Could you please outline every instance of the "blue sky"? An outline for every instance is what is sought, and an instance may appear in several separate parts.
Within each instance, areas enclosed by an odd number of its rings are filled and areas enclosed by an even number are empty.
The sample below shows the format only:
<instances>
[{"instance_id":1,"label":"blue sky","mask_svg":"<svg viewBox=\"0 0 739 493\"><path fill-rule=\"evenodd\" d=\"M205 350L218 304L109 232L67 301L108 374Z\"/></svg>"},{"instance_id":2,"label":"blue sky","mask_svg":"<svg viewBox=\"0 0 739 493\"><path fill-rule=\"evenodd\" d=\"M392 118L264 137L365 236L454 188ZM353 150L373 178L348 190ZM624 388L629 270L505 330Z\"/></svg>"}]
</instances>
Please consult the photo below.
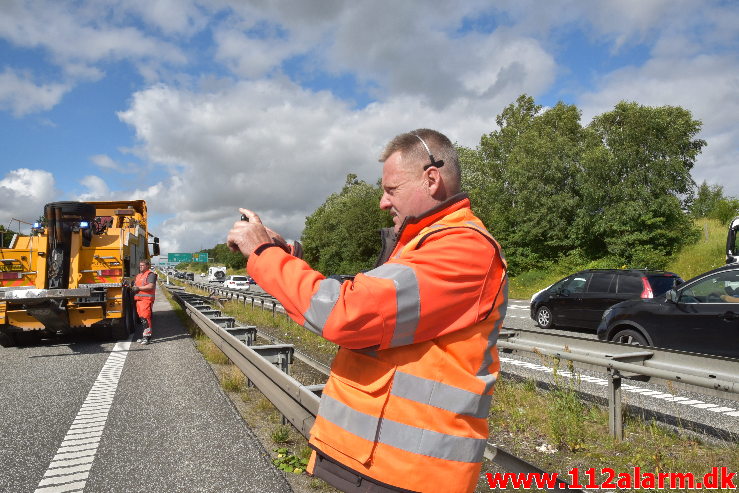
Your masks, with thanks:
<instances>
[{"instance_id":1,"label":"blue sky","mask_svg":"<svg viewBox=\"0 0 739 493\"><path fill-rule=\"evenodd\" d=\"M3 0L0 28L0 224L7 226L12 218L34 220L47 202L58 200L146 199L165 252L188 252L223 242L240 205L256 210L266 223L289 238L299 238L305 219L328 195L340 189L348 172L374 183L381 173L377 158L387 140L398 133L421 127L437 128L457 142L474 148L481 136L496 129L495 116L524 92L546 107L561 101L579 106L585 124L623 99L651 106L674 105L689 109L703 124L702 136L708 143L692 172L696 181L722 185L727 195L739 196L739 181L735 168L739 158L739 5L735 2L666 0L558 1L379 1L111 0Z\"/></svg>"}]
</instances>

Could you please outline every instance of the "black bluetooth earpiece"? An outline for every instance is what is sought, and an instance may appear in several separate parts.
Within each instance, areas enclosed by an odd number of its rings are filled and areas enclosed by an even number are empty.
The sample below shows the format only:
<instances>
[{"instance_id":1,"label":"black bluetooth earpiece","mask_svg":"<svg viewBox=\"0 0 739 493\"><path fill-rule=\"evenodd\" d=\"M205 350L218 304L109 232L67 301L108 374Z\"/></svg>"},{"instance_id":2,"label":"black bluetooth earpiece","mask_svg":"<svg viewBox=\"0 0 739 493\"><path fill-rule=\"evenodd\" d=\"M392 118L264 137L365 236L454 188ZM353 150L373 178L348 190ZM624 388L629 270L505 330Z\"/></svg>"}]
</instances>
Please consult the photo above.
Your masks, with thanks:
<instances>
[{"instance_id":1,"label":"black bluetooth earpiece","mask_svg":"<svg viewBox=\"0 0 739 493\"><path fill-rule=\"evenodd\" d=\"M430 149L426 143L419 135L414 133L413 135L417 137L421 142L429 155L430 163L424 166L423 167L423 171L427 170L431 167L441 168L444 164L444 160L435 160L435 159L430 150Z\"/></svg>"}]
</instances>

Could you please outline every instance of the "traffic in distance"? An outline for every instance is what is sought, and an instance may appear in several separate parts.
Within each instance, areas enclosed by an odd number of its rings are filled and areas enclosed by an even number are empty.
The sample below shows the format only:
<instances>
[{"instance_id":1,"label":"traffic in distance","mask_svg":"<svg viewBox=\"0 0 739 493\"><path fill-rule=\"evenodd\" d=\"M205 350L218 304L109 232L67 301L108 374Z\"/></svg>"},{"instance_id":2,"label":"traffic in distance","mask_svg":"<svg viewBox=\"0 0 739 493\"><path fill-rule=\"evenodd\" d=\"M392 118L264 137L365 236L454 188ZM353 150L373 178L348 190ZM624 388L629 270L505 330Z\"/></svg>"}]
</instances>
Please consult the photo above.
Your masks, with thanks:
<instances>
[{"instance_id":1,"label":"traffic in distance","mask_svg":"<svg viewBox=\"0 0 739 493\"><path fill-rule=\"evenodd\" d=\"M727 236L726 265L684 281L676 274L671 272L634 269L593 269L581 271L566 277L532 296L530 303L530 316L540 328L549 329L556 326L595 329L600 340L640 346L651 346L706 354L739 358L739 254L736 243L736 235L739 228L739 216L729 224Z\"/></svg>"}]
</instances>

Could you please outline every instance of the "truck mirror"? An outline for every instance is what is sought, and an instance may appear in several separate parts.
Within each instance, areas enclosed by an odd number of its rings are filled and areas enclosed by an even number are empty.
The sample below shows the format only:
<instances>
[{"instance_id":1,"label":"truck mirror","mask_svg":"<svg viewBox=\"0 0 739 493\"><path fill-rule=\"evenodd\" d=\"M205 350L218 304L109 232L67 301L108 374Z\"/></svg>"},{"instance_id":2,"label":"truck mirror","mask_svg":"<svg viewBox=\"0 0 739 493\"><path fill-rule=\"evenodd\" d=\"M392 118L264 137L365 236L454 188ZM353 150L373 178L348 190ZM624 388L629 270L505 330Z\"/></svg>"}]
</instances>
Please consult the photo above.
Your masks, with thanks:
<instances>
[{"instance_id":1,"label":"truck mirror","mask_svg":"<svg viewBox=\"0 0 739 493\"><path fill-rule=\"evenodd\" d=\"M160 248L159 244L155 242L153 245L152 249L153 251L153 256L159 256L160 254Z\"/></svg>"}]
</instances>

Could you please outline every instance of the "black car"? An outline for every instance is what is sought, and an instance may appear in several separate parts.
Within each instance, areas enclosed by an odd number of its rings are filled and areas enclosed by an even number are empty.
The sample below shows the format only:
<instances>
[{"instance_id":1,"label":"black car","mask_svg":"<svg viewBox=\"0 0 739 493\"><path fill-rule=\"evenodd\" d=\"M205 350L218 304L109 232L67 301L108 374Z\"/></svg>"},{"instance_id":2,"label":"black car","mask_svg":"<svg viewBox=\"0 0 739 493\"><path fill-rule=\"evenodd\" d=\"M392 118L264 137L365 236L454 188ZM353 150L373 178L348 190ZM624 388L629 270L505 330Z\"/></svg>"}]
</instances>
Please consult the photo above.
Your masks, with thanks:
<instances>
[{"instance_id":1,"label":"black car","mask_svg":"<svg viewBox=\"0 0 739 493\"><path fill-rule=\"evenodd\" d=\"M713 270L698 276L654 299L626 301L615 305L605 312L597 331L598 339L630 344L676 349L691 352L733 357L739 357L739 264L731 264Z\"/></svg>"},{"instance_id":2,"label":"black car","mask_svg":"<svg viewBox=\"0 0 739 493\"><path fill-rule=\"evenodd\" d=\"M662 294L683 280L675 273L663 271L635 269L588 269L573 274L532 296L530 305L531 317L539 327L546 329L552 328L556 325L560 326L596 329L605 310L615 304L625 300L637 298L651 298Z\"/></svg>"}]
</instances>

